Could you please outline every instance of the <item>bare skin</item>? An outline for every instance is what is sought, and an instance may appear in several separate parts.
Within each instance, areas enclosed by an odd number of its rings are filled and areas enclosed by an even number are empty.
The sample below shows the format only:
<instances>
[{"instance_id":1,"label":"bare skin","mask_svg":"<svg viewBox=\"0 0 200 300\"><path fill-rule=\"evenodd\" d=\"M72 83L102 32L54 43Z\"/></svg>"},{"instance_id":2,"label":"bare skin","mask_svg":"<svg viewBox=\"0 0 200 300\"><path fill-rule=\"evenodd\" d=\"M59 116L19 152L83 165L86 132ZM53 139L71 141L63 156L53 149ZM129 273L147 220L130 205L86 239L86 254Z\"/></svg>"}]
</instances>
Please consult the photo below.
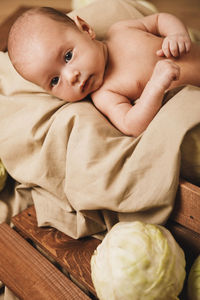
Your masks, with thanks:
<instances>
[{"instance_id":1,"label":"bare skin","mask_svg":"<svg viewBox=\"0 0 200 300\"><path fill-rule=\"evenodd\" d=\"M36 16L23 25L22 30L16 29L17 35L9 39L8 49L11 60L17 71L26 79L38 84L50 93L61 99L71 102L82 100L89 94L97 108L121 131L126 135L137 136L144 131L162 106L163 95L166 91L175 87L188 84L200 86L200 46L191 43L188 33L184 25L172 15L161 13L135 20L122 21L112 26L103 42L96 40L94 31L86 22L78 17L75 20L76 28L70 27L68 28L61 23L44 16ZM133 105L133 100L139 100Z\"/></svg>"},{"instance_id":2,"label":"bare skin","mask_svg":"<svg viewBox=\"0 0 200 300\"><path fill-rule=\"evenodd\" d=\"M177 45L172 54L168 46L164 53L162 49L164 39L146 31L148 30L158 35L158 27L153 28L153 18L145 24L145 31L143 25L138 21L127 21L121 22L113 26L108 34L106 42L109 50L109 61L105 75L103 86L97 91L92 94L92 98L96 106L111 120L113 124L123 132L128 135L138 136L144 131L162 105L163 96L166 91L175 87L188 84L200 86L200 47L189 42L186 34L187 47L185 45L182 54ZM130 101L134 99L140 99L133 107Z\"/></svg>"}]
</instances>

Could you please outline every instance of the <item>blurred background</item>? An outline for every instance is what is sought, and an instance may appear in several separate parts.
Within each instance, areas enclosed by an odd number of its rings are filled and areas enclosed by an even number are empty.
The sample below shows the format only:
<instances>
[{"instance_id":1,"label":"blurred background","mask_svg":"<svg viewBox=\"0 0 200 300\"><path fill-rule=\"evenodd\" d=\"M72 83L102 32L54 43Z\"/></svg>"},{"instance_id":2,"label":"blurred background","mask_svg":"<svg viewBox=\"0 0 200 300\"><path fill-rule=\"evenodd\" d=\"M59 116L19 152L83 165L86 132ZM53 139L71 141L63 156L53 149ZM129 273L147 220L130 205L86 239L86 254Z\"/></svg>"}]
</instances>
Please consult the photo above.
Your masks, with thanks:
<instances>
[{"instance_id":1,"label":"blurred background","mask_svg":"<svg viewBox=\"0 0 200 300\"><path fill-rule=\"evenodd\" d=\"M10 15L12 15L15 11L21 7L43 6L50 6L58 9L65 10L69 10L71 7L71 0L25 0L0 0L0 23L1 23L6 20L6 18Z\"/></svg>"},{"instance_id":2,"label":"blurred background","mask_svg":"<svg viewBox=\"0 0 200 300\"><path fill-rule=\"evenodd\" d=\"M178 17L189 27L200 30L200 0L152 0L148 2L150 2L154 4L158 9L159 11L172 13L176 15Z\"/></svg>"},{"instance_id":3,"label":"blurred background","mask_svg":"<svg viewBox=\"0 0 200 300\"><path fill-rule=\"evenodd\" d=\"M157 7L159 11L169 12L176 15L186 23L189 27L196 28L200 30L200 0L146 0L153 3ZM75 5L88 3L93 0L28 0L30 1L24 0L0 0L0 24L6 20L8 16L13 14L19 7L24 6L51 6L62 10L66 12L73 8L73 2Z\"/></svg>"}]
</instances>

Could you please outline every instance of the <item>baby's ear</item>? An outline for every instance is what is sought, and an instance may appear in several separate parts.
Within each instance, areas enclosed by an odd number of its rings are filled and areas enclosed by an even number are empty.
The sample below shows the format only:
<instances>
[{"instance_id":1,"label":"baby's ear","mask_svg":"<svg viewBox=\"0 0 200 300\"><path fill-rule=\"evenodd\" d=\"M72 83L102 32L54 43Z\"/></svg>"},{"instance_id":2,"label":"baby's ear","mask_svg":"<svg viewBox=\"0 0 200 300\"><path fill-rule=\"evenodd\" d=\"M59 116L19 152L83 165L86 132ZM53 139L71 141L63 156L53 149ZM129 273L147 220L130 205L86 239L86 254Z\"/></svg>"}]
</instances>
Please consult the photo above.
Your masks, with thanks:
<instances>
[{"instance_id":1,"label":"baby's ear","mask_svg":"<svg viewBox=\"0 0 200 300\"><path fill-rule=\"evenodd\" d=\"M96 35L94 31L90 25L88 23L78 16L76 16L75 15L74 20L79 30L83 32L87 32L92 39L95 39Z\"/></svg>"}]
</instances>

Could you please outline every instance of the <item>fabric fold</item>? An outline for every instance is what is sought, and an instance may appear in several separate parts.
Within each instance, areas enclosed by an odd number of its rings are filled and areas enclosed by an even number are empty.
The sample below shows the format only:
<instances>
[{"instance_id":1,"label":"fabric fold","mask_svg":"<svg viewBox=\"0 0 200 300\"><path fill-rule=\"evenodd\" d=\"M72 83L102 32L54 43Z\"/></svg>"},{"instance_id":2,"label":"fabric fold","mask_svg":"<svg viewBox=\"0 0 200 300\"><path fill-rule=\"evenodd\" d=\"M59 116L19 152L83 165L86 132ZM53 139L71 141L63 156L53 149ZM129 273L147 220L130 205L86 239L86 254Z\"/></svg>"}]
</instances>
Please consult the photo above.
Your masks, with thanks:
<instances>
[{"instance_id":1,"label":"fabric fold","mask_svg":"<svg viewBox=\"0 0 200 300\"><path fill-rule=\"evenodd\" d=\"M192 86L187 86L164 105L144 133L137 139L124 135L111 125L105 117L99 113L89 100L69 104L42 93L15 95L8 97L0 96L0 139L1 143L0 156L10 175L17 181L26 186L26 193L30 193L36 208L38 222L39 226L50 225L76 238L103 232L120 220L132 220L139 219L151 223L165 223L172 209L179 179L181 155L180 150L185 134L200 122L199 112L200 108L200 89Z\"/></svg>"}]
</instances>

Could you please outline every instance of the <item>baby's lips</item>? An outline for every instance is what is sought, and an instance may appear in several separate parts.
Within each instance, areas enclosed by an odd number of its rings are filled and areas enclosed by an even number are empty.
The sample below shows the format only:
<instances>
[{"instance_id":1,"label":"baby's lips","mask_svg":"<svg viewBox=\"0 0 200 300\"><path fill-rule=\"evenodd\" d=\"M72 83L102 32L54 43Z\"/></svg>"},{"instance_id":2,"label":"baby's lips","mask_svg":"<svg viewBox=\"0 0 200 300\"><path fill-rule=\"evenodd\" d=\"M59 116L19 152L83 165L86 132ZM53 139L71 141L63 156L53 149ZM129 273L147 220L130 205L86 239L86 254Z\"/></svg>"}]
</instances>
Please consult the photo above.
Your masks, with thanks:
<instances>
[{"instance_id":1,"label":"baby's lips","mask_svg":"<svg viewBox=\"0 0 200 300\"><path fill-rule=\"evenodd\" d=\"M86 81L87 80L83 80L80 86L81 91L83 92Z\"/></svg>"},{"instance_id":2,"label":"baby's lips","mask_svg":"<svg viewBox=\"0 0 200 300\"><path fill-rule=\"evenodd\" d=\"M84 92L84 90L86 90L90 83L90 80L91 76L88 77L88 78L83 81L82 82L80 87L82 92Z\"/></svg>"}]
</instances>

